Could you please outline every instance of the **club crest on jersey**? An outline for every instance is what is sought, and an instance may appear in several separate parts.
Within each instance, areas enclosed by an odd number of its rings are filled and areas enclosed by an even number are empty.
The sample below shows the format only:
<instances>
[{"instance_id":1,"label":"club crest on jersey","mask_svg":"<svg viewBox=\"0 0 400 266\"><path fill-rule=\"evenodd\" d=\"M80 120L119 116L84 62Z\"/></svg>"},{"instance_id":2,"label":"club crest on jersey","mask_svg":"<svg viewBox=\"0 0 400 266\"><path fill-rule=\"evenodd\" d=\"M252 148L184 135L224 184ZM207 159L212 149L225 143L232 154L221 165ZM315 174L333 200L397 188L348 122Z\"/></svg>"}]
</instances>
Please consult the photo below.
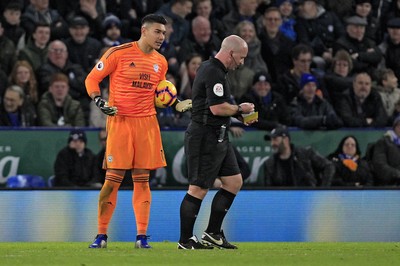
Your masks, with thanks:
<instances>
[{"instance_id":1,"label":"club crest on jersey","mask_svg":"<svg viewBox=\"0 0 400 266\"><path fill-rule=\"evenodd\" d=\"M99 61L96 65L96 69L100 71L104 68L104 65L102 61Z\"/></svg>"},{"instance_id":2,"label":"club crest on jersey","mask_svg":"<svg viewBox=\"0 0 400 266\"><path fill-rule=\"evenodd\" d=\"M154 64L153 67L154 71L157 73L159 69L159 68L158 64Z\"/></svg>"},{"instance_id":3,"label":"club crest on jersey","mask_svg":"<svg viewBox=\"0 0 400 266\"><path fill-rule=\"evenodd\" d=\"M224 93L223 85L220 83L216 83L213 88L213 90L214 94L220 97L222 97Z\"/></svg>"},{"instance_id":4,"label":"club crest on jersey","mask_svg":"<svg viewBox=\"0 0 400 266\"><path fill-rule=\"evenodd\" d=\"M107 160L110 164L113 160L113 156L112 155L108 155L107 158Z\"/></svg>"}]
</instances>

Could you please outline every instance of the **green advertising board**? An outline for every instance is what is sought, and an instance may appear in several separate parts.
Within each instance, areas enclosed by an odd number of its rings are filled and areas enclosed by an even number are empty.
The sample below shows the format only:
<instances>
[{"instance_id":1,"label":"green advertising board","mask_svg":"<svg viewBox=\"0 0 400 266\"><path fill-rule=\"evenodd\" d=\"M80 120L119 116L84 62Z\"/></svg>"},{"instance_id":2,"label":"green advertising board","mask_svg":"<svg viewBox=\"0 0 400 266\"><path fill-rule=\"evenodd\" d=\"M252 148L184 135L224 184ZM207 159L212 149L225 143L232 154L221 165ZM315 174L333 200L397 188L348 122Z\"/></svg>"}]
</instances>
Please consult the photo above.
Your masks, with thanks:
<instances>
[{"instance_id":1,"label":"green advertising board","mask_svg":"<svg viewBox=\"0 0 400 266\"><path fill-rule=\"evenodd\" d=\"M69 129L32 129L28 130L0 130L0 186L4 186L8 176L19 174L26 174L39 175L47 178L53 174L53 164L57 154L67 143ZM333 131L308 131L293 129L291 133L292 142L296 145L312 147L325 156L334 151L344 135L354 135L359 140L363 154L368 143L374 142L383 135L386 129L345 129ZM185 160L183 145L184 131L174 131L162 131L163 143L168 166L164 169L158 169L155 176L161 186L185 187L187 183ZM240 139L231 137L231 141L249 164L251 171L251 175L246 181L245 186L263 186L263 180L262 165L271 153L270 142L264 139L265 131L248 130ZM100 149L97 129L85 129L88 140L88 147L96 154Z\"/></svg>"}]
</instances>

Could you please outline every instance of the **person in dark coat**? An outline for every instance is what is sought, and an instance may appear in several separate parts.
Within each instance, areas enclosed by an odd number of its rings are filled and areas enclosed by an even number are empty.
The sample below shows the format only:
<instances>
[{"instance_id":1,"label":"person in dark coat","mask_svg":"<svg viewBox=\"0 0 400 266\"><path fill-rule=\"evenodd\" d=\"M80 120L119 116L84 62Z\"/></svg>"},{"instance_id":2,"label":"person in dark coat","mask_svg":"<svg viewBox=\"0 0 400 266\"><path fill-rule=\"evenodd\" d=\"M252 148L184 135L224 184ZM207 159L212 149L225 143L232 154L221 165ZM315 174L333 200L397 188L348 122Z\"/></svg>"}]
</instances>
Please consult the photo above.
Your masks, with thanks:
<instances>
[{"instance_id":1,"label":"person in dark coat","mask_svg":"<svg viewBox=\"0 0 400 266\"><path fill-rule=\"evenodd\" d=\"M352 87L353 77L351 74L352 68L352 60L348 52L344 50L339 50L335 55L332 62L331 70L327 72L324 76L324 82L326 89L329 94L330 101L335 108L337 103L341 98L343 93L348 90Z\"/></svg>"},{"instance_id":2,"label":"person in dark coat","mask_svg":"<svg viewBox=\"0 0 400 266\"><path fill-rule=\"evenodd\" d=\"M387 126L388 118L385 110L383 106L381 97L379 93L371 87L371 77L366 72L356 74L353 83L353 87L346 92L336 106L336 113L342 118L345 127L383 127Z\"/></svg>"},{"instance_id":3,"label":"person in dark coat","mask_svg":"<svg viewBox=\"0 0 400 266\"><path fill-rule=\"evenodd\" d=\"M365 35L365 29L367 25L367 19L356 16L352 16L346 20L347 25L346 28L347 35L338 38L333 47L333 54L342 49L347 51L351 56L353 60L353 73L366 72L372 76L374 76L374 72L376 68L380 62L382 58L382 54L380 50L375 43L375 42L369 39Z\"/></svg>"},{"instance_id":4,"label":"person in dark coat","mask_svg":"<svg viewBox=\"0 0 400 266\"><path fill-rule=\"evenodd\" d=\"M335 166L335 174L332 182L332 186L360 187L365 186L373 186L373 177L372 172L367 161L363 159L357 138L351 135L349 135L342 138L338 145L336 149L333 153L329 154L327 158L332 161Z\"/></svg>"},{"instance_id":5,"label":"person in dark coat","mask_svg":"<svg viewBox=\"0 0 400 266\"><path fill-rule=\"evenodd\" d=\"M68 145L58 152L54 165L54 187L96 187L96 183L94 180L94 175L93 173L95 160L95 156L91 150L86 147L87 139L85 132L79 129L75 129L70 131L68 139Z\"/></svg>"},{"instance_id":6,"label":"person in dark coat","mask_svg":"<svg viewBox=\"0 0 400 266\"><path fill-rule=\"evenodd\" d=\"M329 160L322 156L310 147L298 147L291 143L288 128L283 126L273 129L270 134L266 135L266 139L271 139L271 146L273 153L266 161L264 164L265 184L267 186L279 186L302 187L315 187L319 186L326 187L330 187L335 171L334 165Z\"/></svg>"},{"instance_id":7,"label":"person in dark coat","mask_svg":"<svg viewBox=\"0 0 400 266\"><path fill-rule=\"evenodd\" d=\"M378 140L374 146L372 161L377 180L376 181L378 185L389 186L400 186L400 116L394 120L392 129L388 130L381 139Z\"/></svg>"},{"instance_id":8,"label":"person in dark coat","mask_svg":"<svg viewBox=\"0 0 400 266\"><path fill-rule=\"evenodd\" d=\"M278 77L289 70L292 64L291 59L291 50L295 43L282 33L279 26L282 25L282 17L280 13L278 8L272 7L266 10L263 16L263 23L264 27L261 30L260 36L261 46L261 55L266 64L273 83L277 83Z\"/></svg>"},{"instance_id":9,"label":"person in dark coat","mask_svg":"<svg viewBox=\"0 0 400 266\"><path fill-rule=\"evenodd\" d=\"M253 85L245 95L240 99L239 103L244 102L250 102L255 104L255 108L258 112L258 121L251 125L258 129L267 130L271 130L276 127L280 125L290 125L290 116L289 109L282 96L278 93L272 90L272 86L271 77L265 72L259 72L254 75L253 81Z\"/></svg>"},{"instance_id":10,"label":"person in dark coat","mask_svg":"<svg viewBox=\"0 0 400 266\"><path fill-rule=\"evenodd\" d=\"M317 79L312 75L306 73L301 76L301 80L300 84L301 90L298 96L293 101L290 106L291 110L292 125L305 129L335 129L341 127L343 124L341 120L337 115L330 103L326 100L317 96L316 94L317 86Z\"/></svg>"},{"instance_id":11,"label":"person in dark coat","mask_svg":"<svg viewBox=\"0 0 400 266\"><path fill-rule=\"evenodd\" d=\"M400 79L400 60L398 60L400 57L400 17L396 17L388 21L387 26L387 35L384 41L378 46L383 55L383 59L382 60L381 65L391 69L394 71L397 78Z\"/></svg>"},{"instance_id":12,"label":"person in dark coat","mask_svg":"<svg viewBox=\"0 0 400 266\"><path fill-rule=\"evenodd\" d=\"M0 126L25 127L36 126L37 115L35 110L32 105L29 106L24 104L26 95L21 87L17 85L11 85L6 89L3 100L2 105L0 105Z\"/></svg>"},{"instance_id":13,"label":"person in dark coat","mask_svg":"<svg viewBox=\"0 0 400 266\"><path fill-rule=\"evenodd\" d=\"M319 57L313 60L322 60L317 62L319 62L323 68L330 62L333 56L332 51L333 45L337 39L345 34L345 31L341 21L334 12L328 11L321 5L319 4L317 0L299 0L300 9L299 16L296 21L295 28L298 38L297 37L298 42L308 44L313 48L315 54L313 55Z\"/></svg>"},{"instance_id":14,"label":"person in dark coat","mask_svg":"<svg viewBox=\"0 0 400 266\"><path fill-rule=\"evenodd\" d=\"M316 92L319 97L327 99L329 102L329 95L325 88L323 81L319 75L311 67L313 55L313 50L309 45L301 44L297 44L292 50L291 56L293 64L293 68L284 73L278 78L277 87L276 91L281 94L284 98L287 104L291 103L295 97L297 97L301 89L300 86L300 82L302 74L306 73L313 74L317 78L319 87Z\"/></svg>"},{"instance_id":15,"label":"person in dark coat","mask_svg":"<svg viewBox=\"0 0 400 266\"><path fill-rule=\"evenodd\" d=\"M69 30L71 37L67 38L64 42L66 44L68 52L68 58L72 63L81 65L87 74L91 70L99 58L102 47L101 42L94 38L88 35L90 30L88 22L84 17L77 16L72 18L69 22Z\"/></svg>"}]
</instances>

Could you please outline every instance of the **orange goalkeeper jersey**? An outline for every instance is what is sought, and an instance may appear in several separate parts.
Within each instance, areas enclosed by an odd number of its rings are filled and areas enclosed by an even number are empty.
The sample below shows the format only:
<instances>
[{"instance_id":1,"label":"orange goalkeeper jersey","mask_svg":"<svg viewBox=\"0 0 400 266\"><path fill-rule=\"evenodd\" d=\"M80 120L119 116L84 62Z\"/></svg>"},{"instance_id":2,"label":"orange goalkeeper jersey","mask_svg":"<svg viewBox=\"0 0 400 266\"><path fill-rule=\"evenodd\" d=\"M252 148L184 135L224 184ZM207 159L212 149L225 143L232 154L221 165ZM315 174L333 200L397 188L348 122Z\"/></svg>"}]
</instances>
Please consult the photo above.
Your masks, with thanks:
<instances>
[{"instance_id":1,"label":"orange goalkeeper jersey","mask_svg":"<svg viewBox=\"0 0 400 266\"><path fill-rule=\"evenodd\" d=\"M156 51L146 54L139 49L137 41L110 48L101 58L100 60L88 75L85 82L87 91L89 95L94 92L100 92L99 83L108 75L110 80L108 105L118 107L118 115L135 117L152 115L157 114L154 105L154 99L155 89L160 80L164 80L168 67L166 59L161 54Z\"/></svg>"}]
</instances>

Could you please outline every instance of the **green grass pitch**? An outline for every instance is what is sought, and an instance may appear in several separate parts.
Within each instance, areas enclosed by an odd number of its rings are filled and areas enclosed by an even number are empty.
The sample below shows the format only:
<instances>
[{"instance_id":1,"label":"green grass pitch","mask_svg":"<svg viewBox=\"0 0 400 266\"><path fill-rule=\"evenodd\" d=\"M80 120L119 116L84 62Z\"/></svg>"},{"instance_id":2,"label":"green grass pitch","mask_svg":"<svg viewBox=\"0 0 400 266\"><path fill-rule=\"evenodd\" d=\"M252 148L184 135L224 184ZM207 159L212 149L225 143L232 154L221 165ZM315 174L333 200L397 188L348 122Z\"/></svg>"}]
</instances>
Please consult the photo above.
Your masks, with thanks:
<instances>
[{"instance_id":1,"label":"green grass pitch","mask_svg":"<svg viewBox=\"0 0 400 266\"><path fill-rule=\"evenodd\" d=\"M238 243L239 250L178 250L176 244L171 242L152 242L153 249L148 250L142 249L134 249L132 242L108 242L108 249L88 249L88 243L78 242L69 243L59 242L18 242L6 243L2 242L0 246L0 265L75 265L79 266L100 265L108 266L113 265L204 265L208 266L219 265L246 265L250 266L255 265L297 265L317 266L334 265L348 265L355 266L360 265L364 266L371 265L381 266L400 265L400 243L395 242L377 243L323 243L309 242L305 243L295 242L288 243L280 242L276 243L256 242L251 243L245 242Z\"/></svg>"}]
</instances>

